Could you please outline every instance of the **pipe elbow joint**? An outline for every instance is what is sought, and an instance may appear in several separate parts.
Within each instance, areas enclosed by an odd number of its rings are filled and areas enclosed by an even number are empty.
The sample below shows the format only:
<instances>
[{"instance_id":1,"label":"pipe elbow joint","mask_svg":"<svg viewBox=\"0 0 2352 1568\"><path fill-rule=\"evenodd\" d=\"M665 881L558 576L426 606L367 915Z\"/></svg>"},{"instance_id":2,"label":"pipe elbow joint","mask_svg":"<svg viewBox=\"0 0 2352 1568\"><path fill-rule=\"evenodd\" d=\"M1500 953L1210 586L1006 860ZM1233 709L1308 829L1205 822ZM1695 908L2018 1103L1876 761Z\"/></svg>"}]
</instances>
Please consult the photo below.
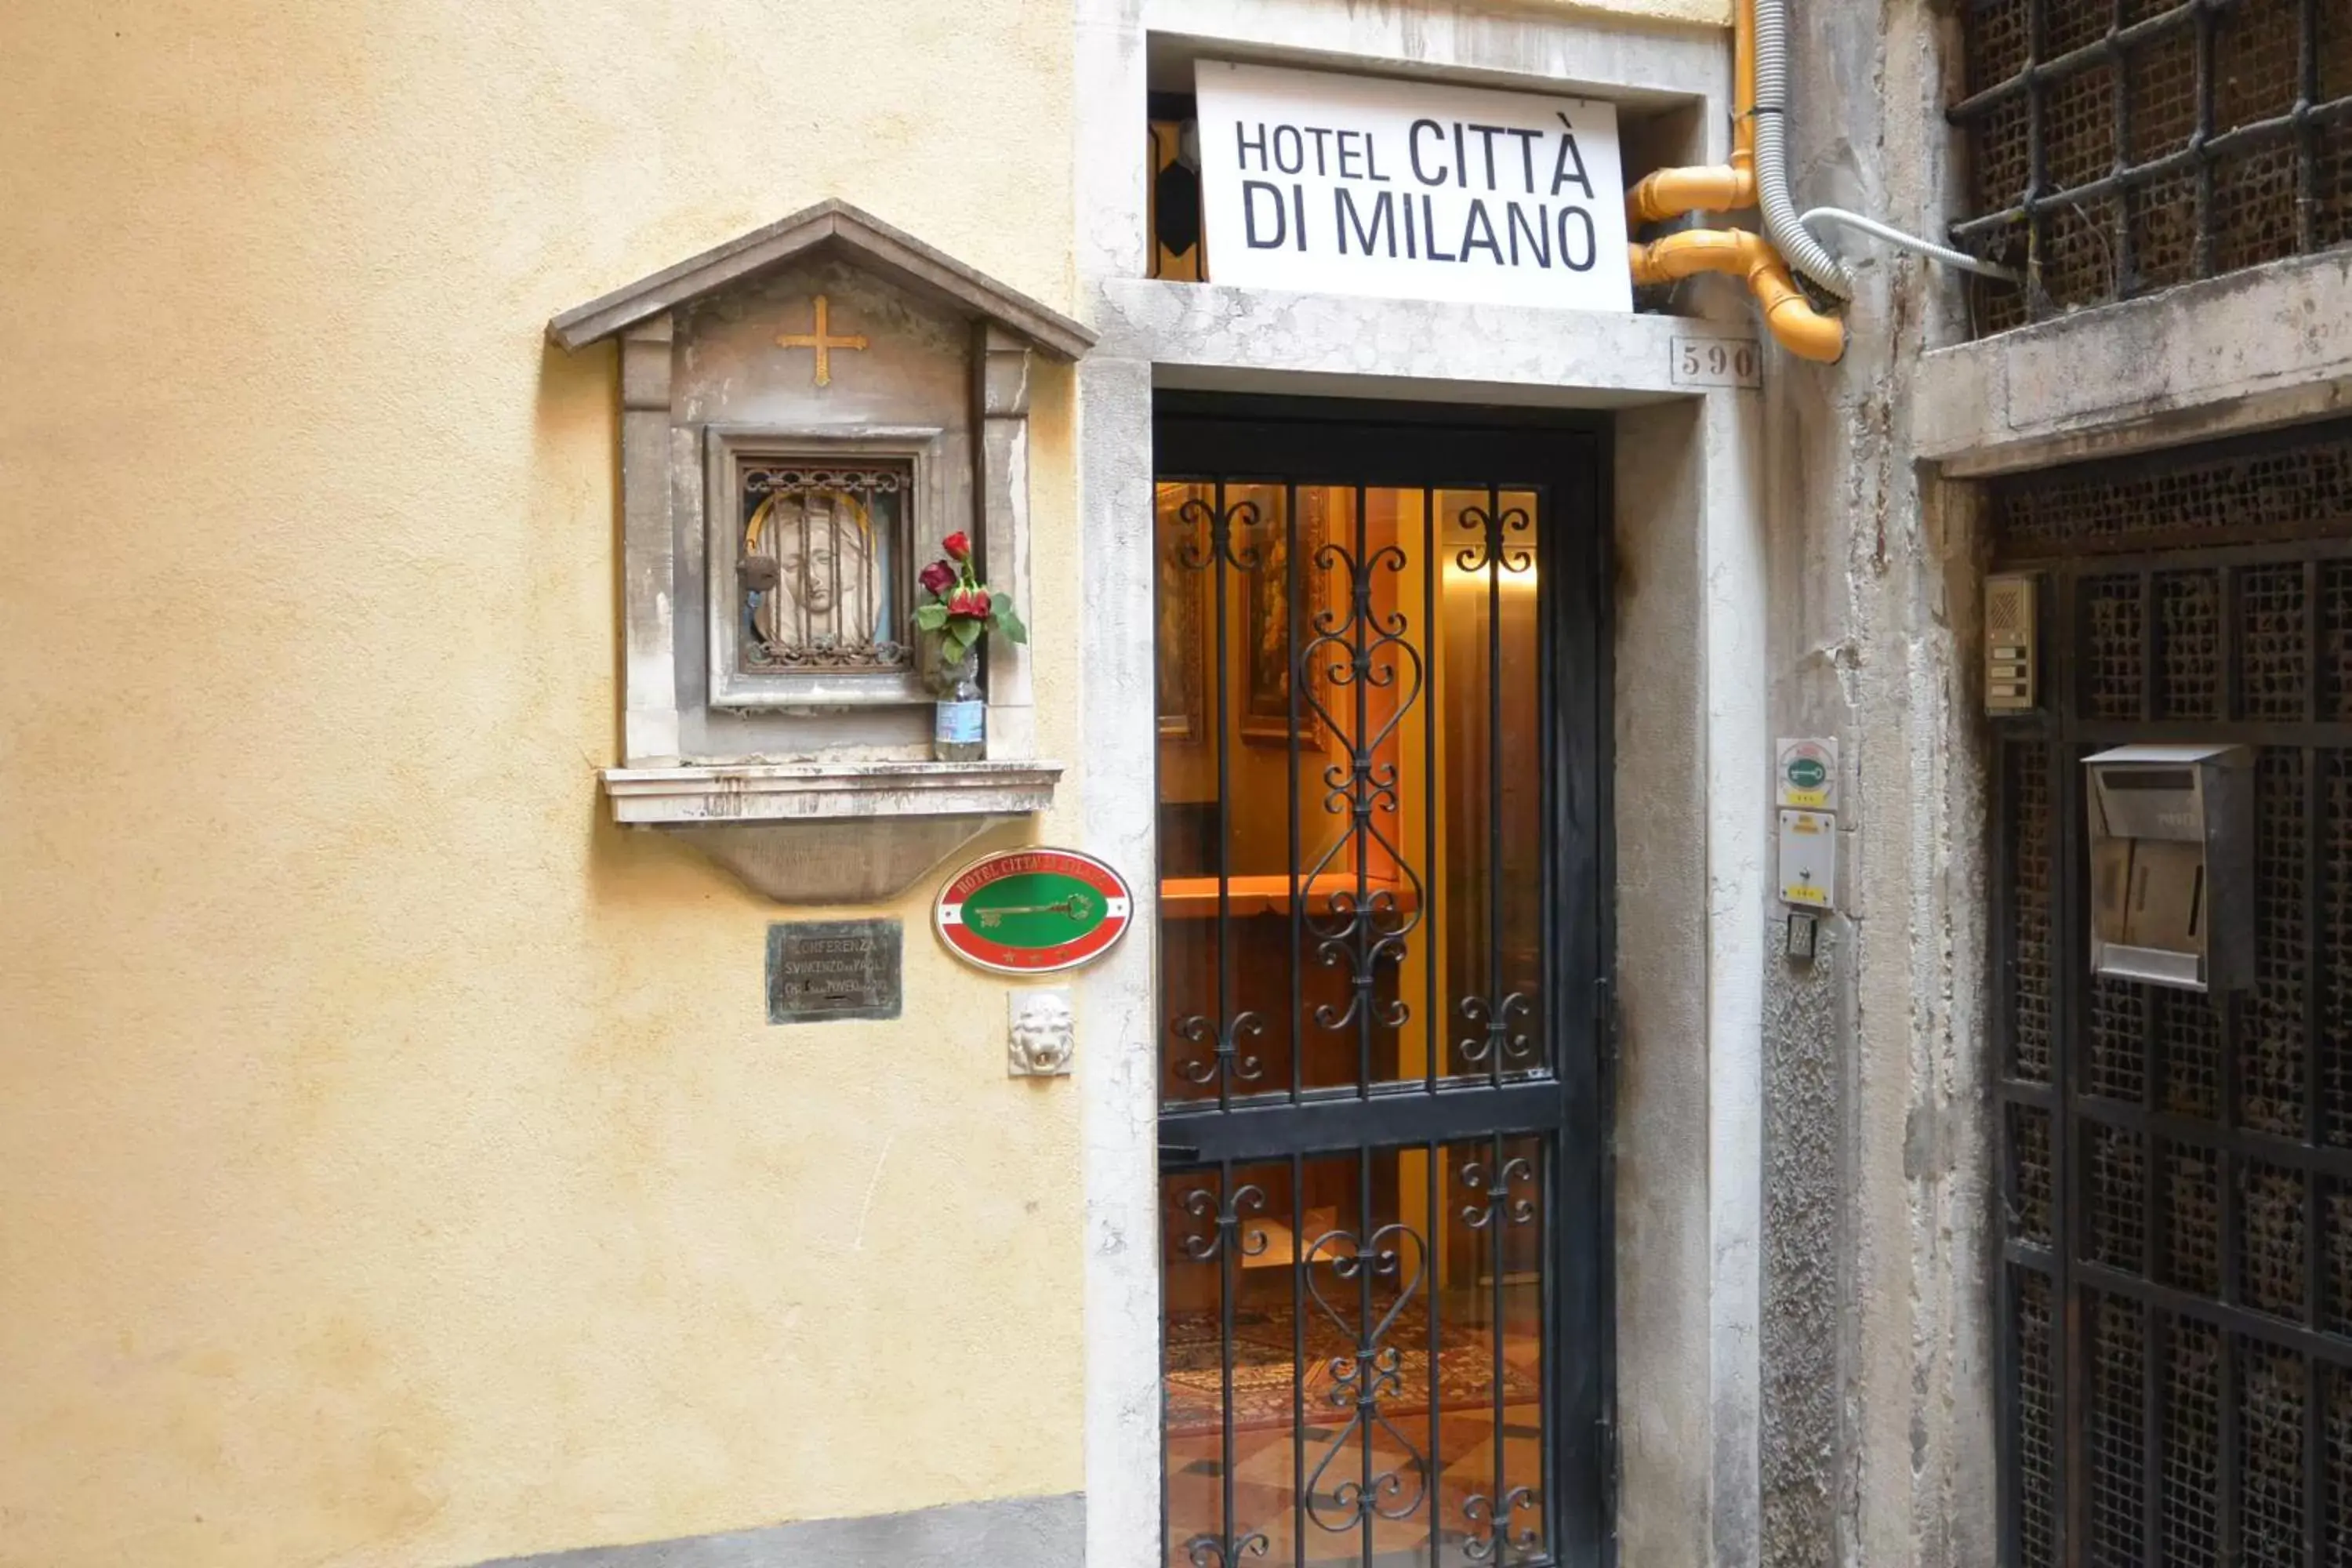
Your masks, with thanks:
<instances>
[{"instance_id":1,"label":"pipe elbow joint","mask_svg":"<svg viewBox=\"0 0 2352 1568\"><path fill-rule=\"evenodd\" d=\"M1838 318L1820 314L1801 299L1794 299L1765 312L1768 331L1781 346L1798 357L1818 363L1836 363L1843 355L1846 341L1843 321Z\"/></svg>"},{"instance_id":2,"label":"pipe elbow joint","mask_svg":"<svg viewBox=\"0 0 2352 1568\"><path fill-rule=\"evenodd\" d=\"M1765 237L1745 230L1688 229L1649 243L1629 245L1629 262L1633 281L1639 284L1666 283L1709 271L1744 278L1769 334L1790 353L1813 363L1834 363L1843 357L1847 338L1842 319L1820 313L1796 286L1786 263Z\"/></svg>"},{"instance_id":3,"label":"pipe elbow joint","mask_svg":"<svg viewBox=\"0 0 2352 1568\"><path fill-rule=\"evenodd\" d=\"M1628 222L1633 225L1661 221L1689 213L1735 211L1756 205L1754 172L1740 159L1729 164L1659 169L1642 178L1627 194Z\"/></svg>"},{"instance_id":4,"label":"pipe elbow joint","mask_svg":"<svg viewBox=\"0 0 2352 1568\"><path fill-rule=\"evenodd\" d=\"M1768 330L1778 343L1796 356L1817 363L1833 363L1842 359L1847 342L1843 320L1818 312L1795 285L1787 267L1776 255L1755 268L1749 275L1749 284Z\"/></svg>"},{"instance_id":5,"label":"pipe elbow joint","mask_svg":"<svg viewBox=\"0 0 2352 1568\"><path fill-rule=\"evenodd\" d=\"M1685 229L1646 244L1634 244L1628 247L1634 282L1647 284L1679 280L1706 272L1738 274L1751 270L1762 253L1760 240L1754 235L1740 230Z\"/></svg>"}]
</instances>

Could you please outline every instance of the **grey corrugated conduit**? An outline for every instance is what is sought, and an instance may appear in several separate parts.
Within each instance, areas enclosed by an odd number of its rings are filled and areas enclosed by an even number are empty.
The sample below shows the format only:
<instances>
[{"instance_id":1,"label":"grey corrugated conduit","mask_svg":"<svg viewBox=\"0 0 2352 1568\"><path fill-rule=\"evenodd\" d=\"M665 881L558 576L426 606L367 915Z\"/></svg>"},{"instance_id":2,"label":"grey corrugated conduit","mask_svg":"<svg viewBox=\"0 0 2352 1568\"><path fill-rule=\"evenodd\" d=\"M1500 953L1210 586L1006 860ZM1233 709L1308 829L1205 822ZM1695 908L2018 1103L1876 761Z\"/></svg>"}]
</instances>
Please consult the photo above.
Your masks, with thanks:
<instances>
[{"instance_id":1,"label":"grey corrugated conduit","mask_svg":"<svg viewBox=\"0 0 2352 1568\"><path fill-rule=\"evenodd\" d=\"M1856 230L1941 264L2013 283L2021 280L2016 271L1909 234L1871 217L1835 207L1815 207L1799 216L1791 192L1787 164L1785 114L1788 92L1788 0L1754 0L1755 153L1758 200L1768 236L1784 258L1796 270L1843 301L1852 300L1852 278L1843 262L1817 239L1818 230L1832 226Z\"/></svg>"},{"instance_id":2,"label":"grey corrugated conduit","mask_svg":"<svg viewBox=\"0 0 2352 1568\"><path fill-rule=\"evenodd\" d=\"M1839 226L1868 234L1886 243L1944 265L2011 283L2021 282L2021 276L2013 269L1911 235L1866 216L1834 207L1822 206L1806 210L1799 220L1806 230L1818 236L1825 226Z\"/></svg>"},{"instance_id":3,"label":"grey corrugated conduit","mask_svg":"<svg viewBox=\"0 0 2352 1568\"><path fill-rule=\"evenodd\" d=\"M1754 0L1754 49L1756 78L1755 140L1758 201L1768 236L1781 256L1798 271L1842 300L1852 300L1853 283L1843 265L1816 240L1801 221L1790 189L1787 161L1785 118L1788 92L1788 0Z\"/></svg>"}]
</instances>

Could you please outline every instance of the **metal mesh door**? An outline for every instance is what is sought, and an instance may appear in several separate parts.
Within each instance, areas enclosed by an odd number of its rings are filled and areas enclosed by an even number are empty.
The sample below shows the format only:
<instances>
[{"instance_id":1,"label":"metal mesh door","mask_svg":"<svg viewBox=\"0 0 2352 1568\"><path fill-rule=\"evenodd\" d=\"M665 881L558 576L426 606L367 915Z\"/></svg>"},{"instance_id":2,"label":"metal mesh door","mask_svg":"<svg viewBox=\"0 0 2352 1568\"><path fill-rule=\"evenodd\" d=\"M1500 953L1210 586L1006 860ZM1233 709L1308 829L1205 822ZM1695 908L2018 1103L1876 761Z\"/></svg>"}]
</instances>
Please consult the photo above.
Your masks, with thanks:
<instances>
[{"instance_id":1,"label":"metal mesh door","mask_svg":"<svg viewBox=\"0 0 2352 1568\"><path fill-rule=\"evenodd\" d=\"M2147 462L2070 469L2000 482L1993 497L2005 566L2046 574L2049 710L1997 723L1996 970L2000 1123L2003 1555L2011 1563L2352 1563L2352 429L2341 426ZM2088 975L2083 756L2116 742L2189 739L2233 742L2256 750L2255 977L2250 988L2221 998Z\"/></svg>"}]
</instances>

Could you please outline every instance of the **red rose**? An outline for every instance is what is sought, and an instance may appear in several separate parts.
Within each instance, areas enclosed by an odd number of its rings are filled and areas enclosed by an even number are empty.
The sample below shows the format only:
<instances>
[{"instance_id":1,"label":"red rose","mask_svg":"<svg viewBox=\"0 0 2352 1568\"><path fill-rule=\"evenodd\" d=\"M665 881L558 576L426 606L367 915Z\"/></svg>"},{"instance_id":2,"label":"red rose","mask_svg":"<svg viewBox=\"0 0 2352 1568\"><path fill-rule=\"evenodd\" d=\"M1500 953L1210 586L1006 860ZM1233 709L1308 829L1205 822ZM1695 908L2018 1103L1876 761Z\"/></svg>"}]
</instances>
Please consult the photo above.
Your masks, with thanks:
<instances>
[{"instance_id":1,"label":"red rose","mask_svg":"<svg viewBox=\"0 0 2352 1568\"><path fill-rule=\"evenodd\" d=\"M936 561L922 569L918 578L922 587L936 596L943 595L955 583L956 575L953 568L945 561Z\"/></svg>"},{"instance_id":2,"label":"red rose","mask_svg":"<svg viewBox=\"0 0 2352 1568\"><path fill-rule=\"evenodd\" d=\"M943 547L948 556L957 561L969 561L971 554L971 545L968 536L961 531L948 535L943 542Z\"/></svg>"},{"instance_id":3,"label":"red rose","mask_svg":"<svg viewBox=\"0 0 2352 1568\"><path fill-rule=\"evenodd\" d=\"M951 615L984 617L990 613L992 600L989 594L981 589L959 591L950 602L949 608Z\"/></svg>"}]
</instances>

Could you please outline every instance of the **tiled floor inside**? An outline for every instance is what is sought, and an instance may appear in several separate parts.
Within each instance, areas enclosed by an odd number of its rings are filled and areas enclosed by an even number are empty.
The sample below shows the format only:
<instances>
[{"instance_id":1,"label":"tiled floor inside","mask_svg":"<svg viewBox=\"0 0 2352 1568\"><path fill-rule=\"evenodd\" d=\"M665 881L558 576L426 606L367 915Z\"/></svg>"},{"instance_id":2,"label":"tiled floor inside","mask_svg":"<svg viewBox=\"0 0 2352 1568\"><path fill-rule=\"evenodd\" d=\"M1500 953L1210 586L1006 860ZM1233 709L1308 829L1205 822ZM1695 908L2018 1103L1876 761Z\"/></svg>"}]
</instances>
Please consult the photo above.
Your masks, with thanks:
<instances>
[{"instance_id":1,"label":"tiled floor inside","mask_svg":"<svg viewBox=\"0 0 2352 1568\"><path fill-rule=\"evenodd\" d=\"M1481 1568L1467 1548L1493 1533L1483 1504L1496 1495L1498 1436L1504 1489L1539 1486L1543 1459L1540 1405L1528 1401L1496 1410L1491 1403L1443 1411L1434 1424L1427 1410L1401 1414L1391 1426L1374 1424L1368 1467L1381 1517L1366 1521L1356 1504L1367 1475L1364 1436L1349 1425L1353 1407L1307 1407L1304 1444L1296 1443L1289 1423L1234 1434L1232 1501L1237 1568L1260 1560L1268 1564L1370 1561L1373 1568ZM1190 1545L1199 1537L1221 1538L1226 1486L1221 1431L1171 1433L1166 1455L1170 1563L1176 1568L1195 1568ZM1537 1386L1539 1345L1532 1334L1508 1334L1504 1340L1504 1358ZM1540 1534L1540 1515L1524 1505L1509 1521L1514 1542L1526 1531ZM1514 1545L1502 1560L1517 1563L1533 1554ZM1202 1562L1208 1568L1224 1568L1213 1547ZM1263 1556L1245 1544L1257 1534L1265 1538Z\"/></svg>"}]
</instances>

